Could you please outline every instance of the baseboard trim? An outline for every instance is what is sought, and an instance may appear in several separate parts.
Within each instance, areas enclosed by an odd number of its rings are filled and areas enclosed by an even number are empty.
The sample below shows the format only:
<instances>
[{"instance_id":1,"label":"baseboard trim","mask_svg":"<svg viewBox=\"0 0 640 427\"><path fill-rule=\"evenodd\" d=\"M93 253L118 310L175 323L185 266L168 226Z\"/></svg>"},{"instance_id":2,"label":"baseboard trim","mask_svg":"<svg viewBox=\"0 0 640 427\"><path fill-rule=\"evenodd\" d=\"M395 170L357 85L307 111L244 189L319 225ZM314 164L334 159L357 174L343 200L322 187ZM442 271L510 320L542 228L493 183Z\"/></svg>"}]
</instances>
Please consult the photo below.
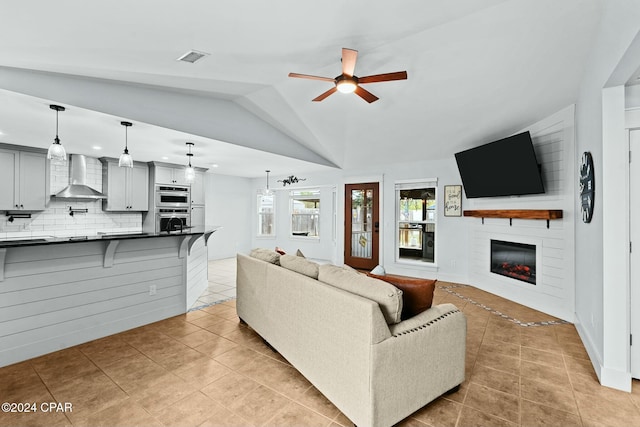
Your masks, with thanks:
<instances>
[{"instance_id":1,"label":"baseboard trim","mask_svg":"<svg viewBox=\"0 0 640 427\"><path fill-rule=\"evenodd\" d=\"M602 362L602 358L589 333L584 327L578 315L576 313L574 324L588 354L593 367L601 385L623 391L627 392L631 392L631 387L632 381L631 372L625 372L605 367Z\"/></svg>"}]
</instances>

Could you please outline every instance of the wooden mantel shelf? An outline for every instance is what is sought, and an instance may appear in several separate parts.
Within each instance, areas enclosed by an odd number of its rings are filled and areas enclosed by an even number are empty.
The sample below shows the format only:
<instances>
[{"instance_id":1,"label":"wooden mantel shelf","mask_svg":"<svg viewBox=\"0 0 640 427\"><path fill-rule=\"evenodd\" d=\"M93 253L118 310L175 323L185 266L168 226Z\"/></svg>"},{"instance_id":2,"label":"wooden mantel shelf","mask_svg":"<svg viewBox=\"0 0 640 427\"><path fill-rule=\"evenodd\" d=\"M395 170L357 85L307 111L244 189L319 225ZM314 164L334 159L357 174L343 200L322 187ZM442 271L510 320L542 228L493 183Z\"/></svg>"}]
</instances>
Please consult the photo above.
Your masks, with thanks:
<instances>
[{"instance_id":1,"label":"wooden mantel shelf","mask_svg":"<svg viewBox=\"0 0 640 427\"><path fill-rule=\"evenodd\" d=\"M484 224L484 218L508 218L511 226L511 220L515 218L520 219L532 219L547 220L547 228L549 228L549 220L556 219L561 219L563 216L563 210L465 210L462 214L466 217L478 217L482 218Z\"/></svg>"}]
</instances>

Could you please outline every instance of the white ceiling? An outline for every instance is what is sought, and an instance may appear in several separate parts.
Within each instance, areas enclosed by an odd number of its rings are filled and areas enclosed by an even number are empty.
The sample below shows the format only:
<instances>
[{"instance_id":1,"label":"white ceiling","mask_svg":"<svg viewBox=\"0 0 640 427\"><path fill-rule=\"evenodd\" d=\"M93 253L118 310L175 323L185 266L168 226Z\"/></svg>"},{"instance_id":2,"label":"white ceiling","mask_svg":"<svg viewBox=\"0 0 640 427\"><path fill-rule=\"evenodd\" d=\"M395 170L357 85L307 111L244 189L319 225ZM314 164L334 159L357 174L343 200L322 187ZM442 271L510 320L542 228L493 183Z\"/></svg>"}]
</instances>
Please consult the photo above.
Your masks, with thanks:
<instances>
[{"instance_id":1,"label":"white ceiling","mask_svg":"<svg viewBox=\"0 0 640 427\"><path fill-rule=\"evenodd\" d=\"M80 0L19 2L0 0L0 66L67 74L166 90L210 100L226 100L264 121L299 145L306 162L281 155L292 147L276 139L254 145L242 138L242 116L237 119L238 138L209 127L206 131L186 120L167 126L153 107L145 110L144 121L134 120L125 101L74 98L75 104L62 103L68 110L60 114L60 137L68 152L117 157L125 144L121 119L135 122L129 133L129 149L135 159L185 163L186 141L194 141L194 165L206 167L217 164L216 173L250 177L263 176L265 168L280 176L328 169L331 163L346 169L408 161L449 158L457 151L504 137L576 101L583 69L597 29L602 0L408 0L400 2L356 0L323 4L286 0L245 0L232 2L151 0L94 2ZM47 106L62 100L46 98L51 91L34 89L17 93L9 76L0 79L0 142L47 148L55 134L55 113ZM407 70L408 80L370 84L365 87L381 99L371 105L354 95L335 94L318 104L310 100L331 87L331 83L287 78L289 72L335 77L340 73L340 53L342 46L359 50L355 74L360 76ZM211 54L193 65L175 60L191 48ZM316 161L305 152L313 152L321 161ZM111 108L100 108L107 100Z\"/></svg>"}]
</instances>

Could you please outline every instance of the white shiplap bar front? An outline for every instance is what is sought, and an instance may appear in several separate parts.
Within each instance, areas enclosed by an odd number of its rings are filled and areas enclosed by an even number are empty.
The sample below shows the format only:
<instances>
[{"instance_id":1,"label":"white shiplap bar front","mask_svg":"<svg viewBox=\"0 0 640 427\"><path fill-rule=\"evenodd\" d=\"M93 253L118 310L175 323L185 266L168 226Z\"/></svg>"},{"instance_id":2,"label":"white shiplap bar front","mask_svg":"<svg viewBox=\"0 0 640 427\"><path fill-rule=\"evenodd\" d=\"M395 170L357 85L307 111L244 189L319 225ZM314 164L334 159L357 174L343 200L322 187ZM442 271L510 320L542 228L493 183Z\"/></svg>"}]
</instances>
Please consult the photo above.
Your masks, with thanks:
<instances>
[{"instance_id":1,"label":"white shiplap bar front","mask_svg":"<svg viewBox=\"0 0 640 427\"><path fill-rule=\"evenodd\" d=\"M205 241L208 235L191 235L118 240L118 244L100 240L33 246L4 248L3 279L0 283L0 366L4 366L187 312L192 293L207 286L207 261ZM191 240L188 251L184 250L185 238Z\"/></svg>"}]
</instances>

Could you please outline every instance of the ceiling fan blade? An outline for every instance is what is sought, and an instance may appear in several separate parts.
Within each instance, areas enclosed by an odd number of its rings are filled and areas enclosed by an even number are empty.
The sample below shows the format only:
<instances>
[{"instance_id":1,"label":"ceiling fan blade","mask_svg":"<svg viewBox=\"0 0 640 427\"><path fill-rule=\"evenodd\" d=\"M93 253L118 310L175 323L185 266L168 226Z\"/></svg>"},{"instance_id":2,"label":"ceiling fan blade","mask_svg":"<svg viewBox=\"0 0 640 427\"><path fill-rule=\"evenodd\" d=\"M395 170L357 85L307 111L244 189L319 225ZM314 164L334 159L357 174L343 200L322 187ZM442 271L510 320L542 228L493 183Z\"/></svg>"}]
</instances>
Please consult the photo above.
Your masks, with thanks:
<instances>
[{"instance_id":1,"label":"ceiling fan blade","mask_svg":"<svg viewBox=\"0 0 640 427\"><path fill-rule=\"evenodd\" d=\"M388 81L399 80L407 79L407 71L402 71L400 72L396 72L380 74L367 76L358 78L358 83L363 84Z\"/></svg>"},{"instance_id":2,"label":"ceiling fan blade","mask_svg":"<svg viewBox=\"0 0 640 427\"><path fill-rule=\"evenodd\" d=\"M335 82L335 79L333 78L316 76L304 74L294 73L289 73L289 77L297 78L301 78L317 80L332 82Z\"/></svg>"},{"instance_id":3,"label":"ceiling fan blade","mask_svg":"<svg viewBox=\"0 0 640 427\"><path fill-rule=\"evenodd\" d=\"M374 95L370 92L366 90L359 86L357 86L354 92L363 99L369 103L376 102L379 98Z\"/></svg>"},{"instance_id":4,"label":"ceiling fan blade","mask_svg":"<svg viewBox=\"0 0 640 427\"><path fill-rule=\"evenodd\" d=\"M333 87L315 98L311 101L317 101L315 102L321 101L328 97L330 95L337 91L337 87Z\"/></svg>"},{"instance_id":5,"label":"ceiling fan blade","mask_svg":"<svg viewBox=\"0 0 640 427\"><path fill-rule=\"evenodd\" d=\"M342 51L342 73L347 76L353 77L357 58L358 51L353 49L343 48Z\"/></svg>"}]
</instances>

